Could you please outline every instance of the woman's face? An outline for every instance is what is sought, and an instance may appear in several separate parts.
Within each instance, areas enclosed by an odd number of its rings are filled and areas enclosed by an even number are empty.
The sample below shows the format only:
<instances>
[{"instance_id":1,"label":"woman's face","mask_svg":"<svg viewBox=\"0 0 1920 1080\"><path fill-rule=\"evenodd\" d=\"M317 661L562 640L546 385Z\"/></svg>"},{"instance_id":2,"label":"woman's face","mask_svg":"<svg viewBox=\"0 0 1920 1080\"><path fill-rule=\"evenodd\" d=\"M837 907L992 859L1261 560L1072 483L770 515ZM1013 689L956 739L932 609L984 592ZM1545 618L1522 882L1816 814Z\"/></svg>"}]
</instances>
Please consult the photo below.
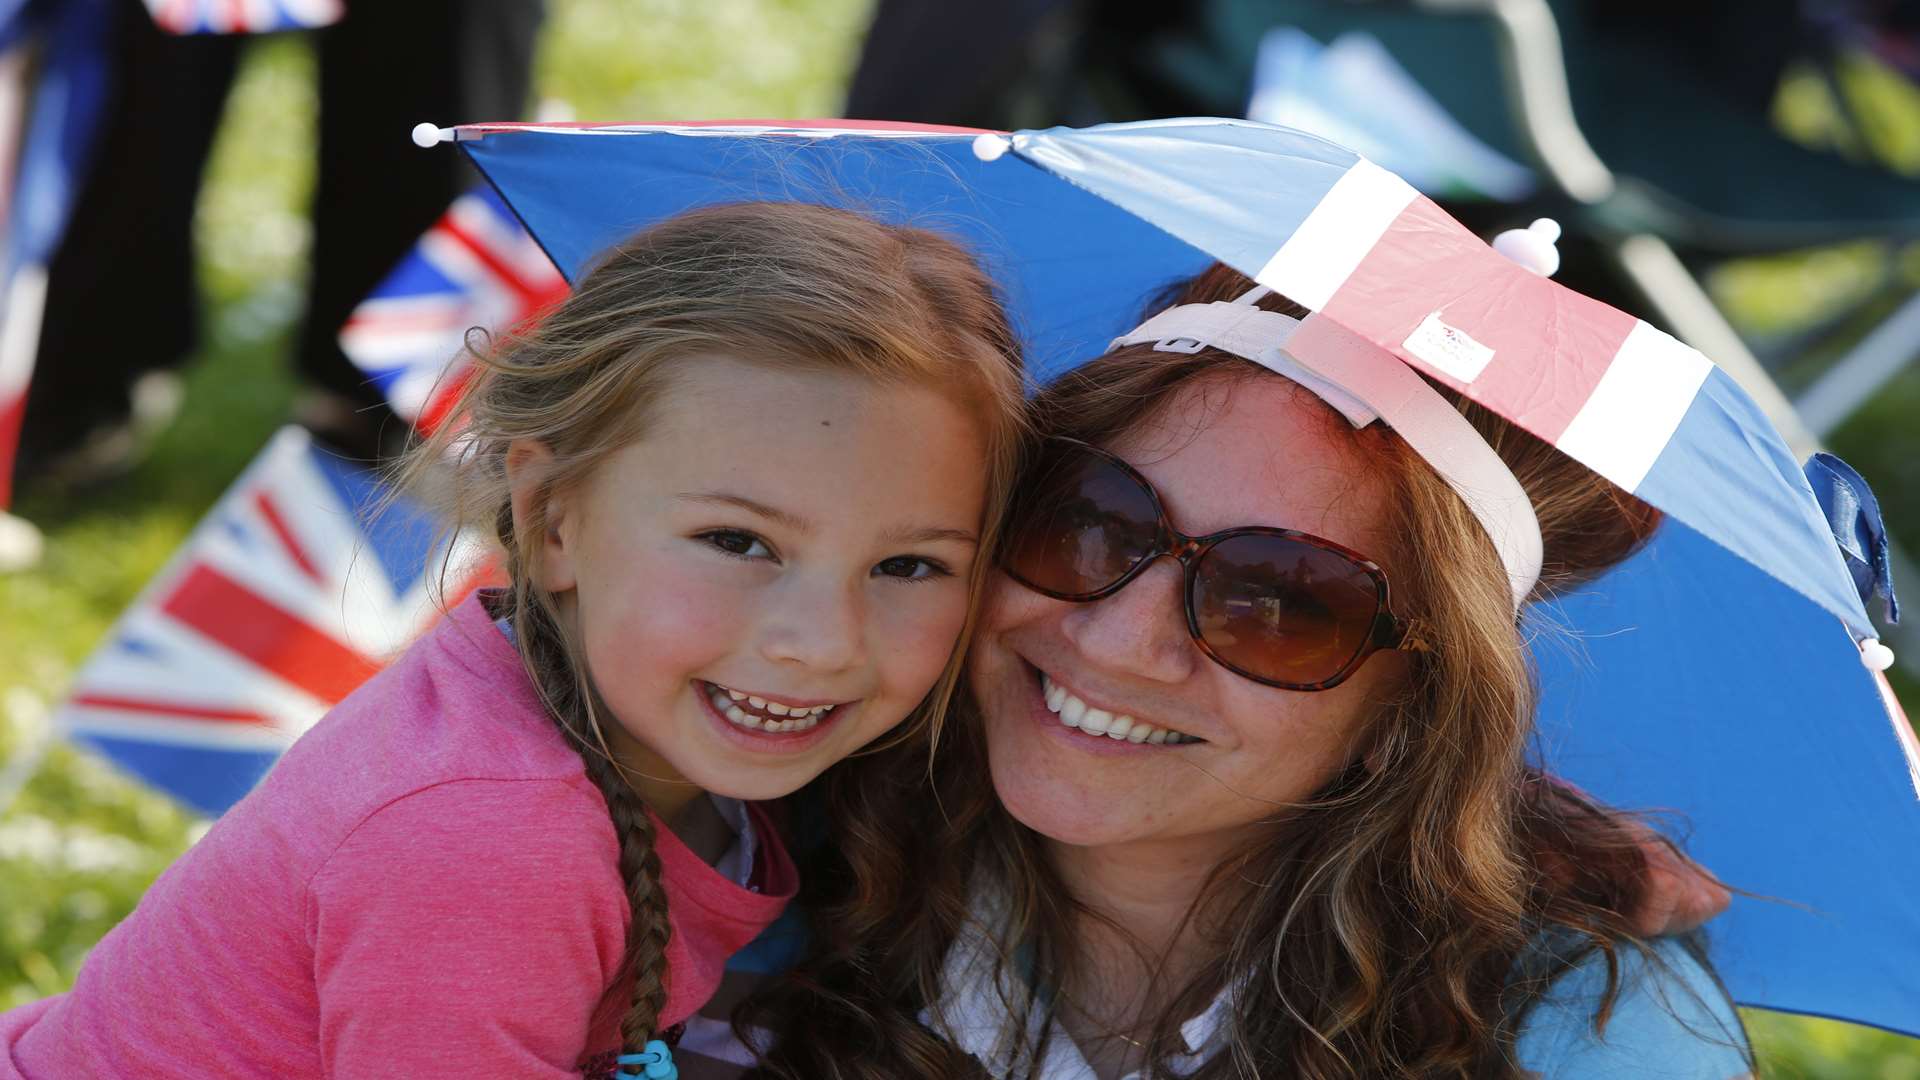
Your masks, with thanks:
<instances>
[{"instance_id":1,"label":"woman's face","mask_svg":"<svg viewBox=\"0 0 1920 1080\"><path fill-rule=\"evenodd\" d=\"M1204 656L1190 639L1182 613L1182 568L1170 558L1158 561L1116 594L1090 604L1052 600L997 574L969 674L984 715L993 785L1016 820L1054 840L1079 846L1158 840L1236 843L1250 827L1309 797L1365 750L1359 741L1371 704L1394 692L1406 669L1401 653L1376 653L1354 676L1328 692L1296 692L1267 687L1237 675ZM1357 550L1387 566L1382 485L1359 450L1312 395L1275 376L1235 380L1201 379L1179 392L1167 409L1107 447L1137 468L1158 491L1176 526L1192 536L1247 524L1301 529ZM1196 737L1199 742L1133 743L1066 726L1047 700L1048 690L1066 693L1097 709Z\"/></svg>"}]
</instances>

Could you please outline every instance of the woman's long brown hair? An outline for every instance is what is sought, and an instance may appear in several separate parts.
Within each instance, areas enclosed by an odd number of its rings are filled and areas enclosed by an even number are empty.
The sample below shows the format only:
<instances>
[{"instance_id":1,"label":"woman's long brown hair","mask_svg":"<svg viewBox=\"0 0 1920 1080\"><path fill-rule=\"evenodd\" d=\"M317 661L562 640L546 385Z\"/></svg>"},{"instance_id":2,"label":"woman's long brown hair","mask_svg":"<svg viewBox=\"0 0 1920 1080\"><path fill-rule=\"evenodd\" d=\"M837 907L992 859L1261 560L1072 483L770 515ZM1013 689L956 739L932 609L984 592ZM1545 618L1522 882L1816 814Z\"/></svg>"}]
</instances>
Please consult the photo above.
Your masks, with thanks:
<instances>
[{"instance_id":1,"label":"woman's long brown hair","mask_svg":"<svg viewBox=\"0 0 1920 1080\"><path fill-rule=\"evenodd\" d=\"M1024 429L1023 386L1017 345L991 280L963 248L934 232L879 223L857 213L798 203L739 203L692 210L645 229L604 255L566 300L532 327L475 354L475 374L446 425L403 460L397 486L438 504L448 520L491 536L503 551L512 591L505 605L519 653L555 724L582 756L586 772L604 796L619 844L618 871L631 908L624 963L606 991L611 1006L627 987L619 1025L625 1051L638 1051L655 1034L667 996L665 957L670 932L653 819L606 741L604 711L560 603L537 580L538 548L553 497L577 488L608 455L645 437L651 417L671 405L675 367L716 353L779 369L846 373L883 383L936 388L974 417L982 437L989 498L980 535L990 546L1015 472ZM506 462L511 443L536 441L552 453L530 505L516 522ZM924 746L953 696L964 650L957 645L939 682L893 738ZM969 630L989 564L982 558L971 581Z\"/></svg>"},{"instance_id":2,"label":"woman's long brown hair","mask_svg":"<svg viewBox=\"0 0 1920 1080\"><path fill-rule=\"evenodd\" d=\"M1609 974L1595 1020L1603 1020L1618 989L1620 951L1639 948L1625 916L1642 902L1648 866L1633 822L1527 767L1537 693L1503 568L1481 525L1454 491L1397 436L1377 425L1356 431L1327 409L1328 432L1353 444L1385 480L1397 606L1429 648L1412 656L1405 690L1371 718L1363 756L1204 883L1189 921L1215 928L1210 958L1151 1023L1144 1050L1154 1077L1187 1050L1178 1029L1234 980L1226 1048L1188 1077L1480 1077L1516 1075L1512 1047L1520 1020L1557 974L1601 951ZM1073 900L1050 865L1041 839L1011 819L993 796L980 724L957 715L939 749L928 790L909 761L852 763L829 776L824 791L835 834L808 870L815 954L797 977L767 991L741 1019L774 1034L762 1075L800 1080L985 1076L982 1068L918 1018L939 997L947 951L978 916L969 908L983 883L1005 895L1006 911L990 930L1007 983L1035 989L1005 1002L1010 1018L1047 1006L1047 989L1075 985L1070 941L1094 915ZM1544 536L1545 564L1536 598L1590 578L1632 554L1658 526L1659 514L1530 434L1448 392L1531 494ZM1048 386L1032 405L1037 431L1106 444L1160 413L1181 392L1204 383L1229 395L1240 380L1271 377L1238 358L1209 349L1191 357L1137 346L1116 350ZM1218 265L1152 307L1234 299L1252 286L1242 275ZM1556 943L1552 963L1516 966L1548 938ZM1269 296L1261 306L1304 317L1287 299ZM1043 1047L1025 1046L1024 1061L1040 1061Z\"/></svg>"}]
</instances>

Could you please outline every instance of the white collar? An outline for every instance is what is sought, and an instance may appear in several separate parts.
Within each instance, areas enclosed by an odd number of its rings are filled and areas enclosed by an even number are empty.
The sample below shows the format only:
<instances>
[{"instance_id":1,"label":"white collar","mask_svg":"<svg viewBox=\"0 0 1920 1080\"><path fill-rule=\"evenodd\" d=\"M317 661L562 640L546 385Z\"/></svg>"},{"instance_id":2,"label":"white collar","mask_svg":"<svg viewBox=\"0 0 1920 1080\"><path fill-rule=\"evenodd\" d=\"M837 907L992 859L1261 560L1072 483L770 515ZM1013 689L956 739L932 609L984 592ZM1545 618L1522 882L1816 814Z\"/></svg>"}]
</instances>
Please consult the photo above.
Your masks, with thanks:
<instances>
[{"instance_id":1,"label":"white collar","mask_svg":"<svg viewBox=\"0 0 1920 1080\"><path fill-rule=\"evenodd\" d=\"M721 818L734 834L734 840L714 865L715 870L727 879L744 888L749 886L755 868L759 845L751 817L744 801L710 793L708 797Z\"/></svg>"},{"instance_id":2,"label":"white collar","mask_svg":"<svg viewBox=\"0 0 1920 1080\"><path fill-rule=\"evenodd\" d=\"M998 894L975 889L974 919L965 927L944 960L941 998L919 1016L922 1023L944 1034L959 1048L976 1058L992 1076L1033 1075L1042 1080L1094 1080L1096 1074L1070 1036L1056 1024L1050 1032L1044 1030L1048 1012L1038 993L1024 982L1016 960L997 965L1005 947L991 936L988 928L1005 925L1005 904ZM1179 1031L1188 1052L1168 1061L1176 1076L1190 1074L1224 1049L1234 987L1230 984L1200 1013L1182 1024ZM1028 1049L1046 1035L1045 1051L1038 1071L1016 1045L1022 1012ZM1144 1080L1141 1073L1132 1073L1121 1080Z\"/></svg>"}]
</instances>

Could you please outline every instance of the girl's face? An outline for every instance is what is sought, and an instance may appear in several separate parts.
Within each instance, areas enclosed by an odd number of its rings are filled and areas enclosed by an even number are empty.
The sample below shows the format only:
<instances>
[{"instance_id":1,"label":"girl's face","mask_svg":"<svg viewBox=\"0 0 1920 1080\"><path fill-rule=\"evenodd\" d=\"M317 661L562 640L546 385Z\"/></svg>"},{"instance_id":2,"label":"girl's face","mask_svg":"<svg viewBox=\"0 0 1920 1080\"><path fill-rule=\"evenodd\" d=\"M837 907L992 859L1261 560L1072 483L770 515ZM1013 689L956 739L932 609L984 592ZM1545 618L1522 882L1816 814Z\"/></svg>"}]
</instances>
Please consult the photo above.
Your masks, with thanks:
<instances>
[{"instance_id":1,"label":"girl's face","mask_svg":"<svg viewBox=\"0 0 1920 1080\"><path fill-rule=\"evenodd\" d=\"M977 426L964 411L932 392L833 374L785 372L722 355L684 362L645 438L612 455L575 490L555 497L538 580L554 593L583 650L593 682L617 724L603 724L618 756L655 785L685 781L707 791L753 800L785 795L897 724L929 694L955 647L967 613L967 594L985 502L986 450ZM546 453L532 444L515 444L524 466Z\"/></svg>"},{"instance_id":2,"label":"girl's face","mask_svg":"<svg viewBox=\"0 0 1920 1080\"><path fill-rule=\"evenodd\" d=\"M1376 653L1349 679L1330 691L1300 692L1270 688L1237 675L1209 659L1190 640L1182 611L1183 572L1173 559L1161 559L1117 593L1089 604L1052 600L996 574L969 671L984 716L993 784L1013 817L1056 842L1090 846L1173 839L1196 858L1212 859L1211 842L1238 843L1251 826L1282 814L1285 804L1306 799L1365 750L1358 743L1370 705L1395 689L1405 661L1398 653ZM1233 383L1202 379L1178 394L1161 418L1143 423L1107 449L1129 461L1157 488L1175 525L1192 536L1256 523L1303 530L1385 561L1382 490L1358 450L1337 439L1323 406L1285 379L1258 377ZM1096 708L1198 738L1193 744L1131 743L1065 726L1045 698L1050 685Z\"/></svg>"}]
</instances>

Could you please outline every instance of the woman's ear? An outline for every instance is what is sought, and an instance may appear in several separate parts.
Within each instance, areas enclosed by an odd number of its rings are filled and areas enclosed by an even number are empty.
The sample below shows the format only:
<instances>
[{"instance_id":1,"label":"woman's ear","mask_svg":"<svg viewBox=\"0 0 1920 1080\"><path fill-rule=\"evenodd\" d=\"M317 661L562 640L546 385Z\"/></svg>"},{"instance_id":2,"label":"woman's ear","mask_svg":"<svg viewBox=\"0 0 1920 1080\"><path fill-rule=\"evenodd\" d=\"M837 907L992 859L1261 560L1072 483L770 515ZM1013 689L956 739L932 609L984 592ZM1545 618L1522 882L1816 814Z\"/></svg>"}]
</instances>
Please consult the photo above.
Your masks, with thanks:
<instances>
[{"instance_id":1,"label":"woman's ear","mask_svg":"<svg viewBox=\"0 0 1920 1080\"><path fill-rule=\"evenodd\" d=\"M550 447L538 440L516 439L509 444L505 461L515 537L525 566L537 586L549 593L561 593L575 587L576 577L570 542L572 522L567 498L554 492L551 483L555 458Z\"/></svg>"}]
</instances>

